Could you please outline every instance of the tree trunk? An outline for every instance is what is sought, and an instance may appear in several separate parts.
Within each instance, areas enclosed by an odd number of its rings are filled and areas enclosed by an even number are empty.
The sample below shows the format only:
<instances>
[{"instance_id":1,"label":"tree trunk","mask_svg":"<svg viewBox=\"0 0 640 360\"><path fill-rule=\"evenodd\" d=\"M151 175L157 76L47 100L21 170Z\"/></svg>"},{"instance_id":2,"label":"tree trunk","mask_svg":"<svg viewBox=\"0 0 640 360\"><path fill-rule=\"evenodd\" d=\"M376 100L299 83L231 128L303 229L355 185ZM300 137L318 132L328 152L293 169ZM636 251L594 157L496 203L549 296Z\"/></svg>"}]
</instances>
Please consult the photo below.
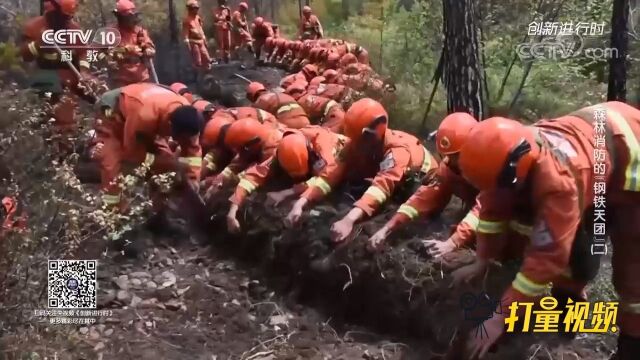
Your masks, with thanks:
<instances>
[{"instance_id":1,"label":"tree trunk","mask_svg":"<svg viewBox=\"0 0 640 360\"><path fill-rule=\"evenodd\" d=\"M443 0L444 39L444 56L443 60L444 68L442 81L447 90L447 108L449 113L456 112L467 112L479 119L483 119L485 115L485 96L483 88L483 75L478 38L478 32L476 8L475 0Z\"/></svg>"},{"instance_id":2,"label":"tree trunk","mask_svg":"<svg viewBox=\"0 0 640 360\"><path fill-rule=\"evenodd\" d=\"M626 58L628 47L628 37L627 28L629 16L629 0L613 0L612 21L611 19L612 27L610 42L610 47L612 52L609 61L609 69L608 92L607 97L608 101L626 101L626 87L627 69Z\"/></svg>"}]
</instances>

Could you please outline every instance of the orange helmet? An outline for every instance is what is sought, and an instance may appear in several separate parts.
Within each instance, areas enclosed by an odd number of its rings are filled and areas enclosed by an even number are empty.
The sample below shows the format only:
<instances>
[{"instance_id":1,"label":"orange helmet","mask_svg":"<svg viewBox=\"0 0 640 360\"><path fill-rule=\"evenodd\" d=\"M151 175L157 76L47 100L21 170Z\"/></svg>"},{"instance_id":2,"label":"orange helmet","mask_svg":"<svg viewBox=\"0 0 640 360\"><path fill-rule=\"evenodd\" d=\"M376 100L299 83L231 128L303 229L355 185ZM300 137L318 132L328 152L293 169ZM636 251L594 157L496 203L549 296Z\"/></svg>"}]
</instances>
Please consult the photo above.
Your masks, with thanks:
<instances>
[{"instance_id":1,"label":"orange helmet","mask_svg":"<svg viewBox=\"0 0 640 360\"><path fill-rule=\"evenodd\" d=\"M239 5L239 9L243 11L244 11L248 10L249 6L248 5L246 2L241 2Z\"/></svg>"},{"instance_id":2,"label":"orange helmet","mask_svg":"<svg viewBox=\"0 0 640 360\"><path fill-rule=\"evenodd\" d=\"M351 64L357 63L358 61L357 57L353 54L349 53L344 55L343 55L339 62L339 64L341 67L345 67Z\"/></svg>"},{"instance_id":3,"label":"orange helmet","mask_svg":"<svg viewBox=\"0 0 640 360\"><path fill-rule=\"evenodd\" d=\"M223 144L226 132L233 121L223 116L215 116L208 122L206 124L202 133L201 142L203 148L207 149L220 146Z\"/></svg>"},{"instance_id":4,"label":"orange helmet","mask_svg":"<svg viewBox=\"0 0 640 360\"><path fill-rule=\"evenodd\" d=\"M270 48L273 48L275 45L276 38L272 37L267 37L265 41L265 45Z\"/></svg>"},{"instance_id":5,"label":"orange helmet","mask_svg":"<svg viewBox=\"0 0 640 360\"><path fill-rule=\"evenodd\" d=\"M336 70L332 69L328 69L323 72L322 76L326 78L326 80L330 82L331 81L338 75L338 72Z\"/></svg>"},{"instance_id":6,"label":"orange helmet","mask_svg":"<svg viewBox=\"0 0 640 360\"><path fill-rule=\"evenodd\" d=\"M264 18L262 17L256 17L253 22L253 24L257 27L259 27L263 25L264 23Z\"/></svg>"},{"instance_id":7,"label":"orange helmet","mask_svg":"<svg viewBox=\"0 0 640 360\"><path fill-rule=\"evenodd\" d=\"M474 140L466 142L462 146L458 163L463 177L478 190L494 189L500 187L512 187L524 180L539 154L539 150L532 132L522 124L516 121L500 117L494 117L480 122L468 133L467 137Z\"/></svg>"},{"instance_id":8,"label":"orange helmet","mask_svg":"<svg viewBox=\"0 0 640 360\"><path fill-rule=\"evenodd\" d=\"M355 102L348 110L345 115L344 122L344 134L348 137L355 141L361 137L365 133L372 133L376 135L378 139L382 139L386 131L388 122L388 115L382 104L370 98L364 98Z\"/></svg>"},{"instance_id":9,"label":"orange helmet","mask_svg":"<svg viewBox=\"0 0 640 360\"><path fill-rule=\"evenodd\" d=\"M327 57L327 64L331 66L337 66L340 60L340 55L337 53L333 51L330 51Z\"/></svg>"},{"instance_id":10,"label":"orange helmet","mask_svg":"<svg viewBox=\"0 0 640 360\"><path fill-rule=\"evenodd\" d=\"M312 10L310 6L304 6L302 10L302 13L306 15L310 15L312 12Z\"/></svg>"},{"instance_id":11,"label":"orange helmet","mask_svg":"<svg viewBox=\"0 0 640 360\"><path fill-rule=\"evenodd\" d=\"M294 42L294 50L299 51L301 51L303 48L303 42L298 40Z\"/></svg>"},{"instance_id":12,"label":"orange helmet","mask_svg":"<svg viewBox=\"0 0 640 360\"><path fill-rule=\"evenodd\" d=\"M467 139L469 132L478 122L474 117L467 113L461 112L456 112L446 116L441 123L436 133L436 139L437 149L440 154L447 155L458 153Z\"/></svg>"},{"instance_id":13,"label":"orange helmet","mask_svg":"<svg viewBox=\"0 0 640 360\"><path fill-rule=\"evenodd\" d=\"M128 0L118 0L116 4L116 7L115 12L119 15L131 15L135 13L136 7L134 3L132 1Z\"/></svg>"},{"instance_id":14,"label":"orange helmet","mask_svg":"<svg viewBox=\"0 0 640 360\"><path fill-rule=\"evenodd\" d=\"M309 175L309 143L306 137L302 133L292 131L285 133L276 150L276 156L279 166L291 177L295 179L303 178Z\"/></svg>"},{"instance_id":15,"label":"orange helmet","mask_svg":"<svg viewBox=\"0 0 640 360\"><path fill-rule=\"evenodd\" d=\"M202 99L198 99L194 101L193 100L192 106L193 106L202 114L204 119L206 120L210 118L210 117L216 110L215 106L210 102L206 100Z\"/></svg>"},{"instance_id":16,"label":"orange helmet","mask_svg":"<svg viewBox=\"0 0 640 360\"><path fill-rule=\"evenodd\" d=\"M62 14L69 16L74 16L77 10L78 4L77 0L52 0L55 9L59 10Z\"/></svg>"},{"instance_id":17,"label":"orange helmet","mask_svg":"<svg viewBox=\"0 0 640 360\"><path fill-rule=\"evenodd\" d=\"M312 64L308 64L303 67L301 71L305 77L309 80L317 76L318 74L318 67Z\"/></svg>"},{"instance_id":18,"label":"orange helmet","mask_svg":"<svg viewBox=\"0 0 640 360\"><path fill-rule=\"evenodd\" d=\"M228 128L223 140L224 144L237 153L249 151L266 140L269 133L269 128L265 125L261 124L258 120L251 118L245 118L233 122Z\"/></svg>"},{"instance_id":19,"label":"orange helmet","mask_svg":"<svg viewBox=\"0 0 640 360\"><path fill-rule=\"evenodd\" d=\"M276 46L278 46L280 48L286 47L287 41L287 40L283 38L279 38L277 39L276 40Z\"/></svg>"},{"instance_id":20,"label":"orange helmet","mask_svg":"<svg viewBox=\"0 0 640 360\"><path fill-rule=\"evenodd\" d=\"M193 102L193 95L189 89L186 85L182 83L177 82L170 85L170 89L172 90L176 93L182 96L191 102Z\"/></svg>"},{"instance_id":21,"label":"orange helmet","mask_svg":"<svg viewBox=\"0 0 640 360\"><path fill-rule=\"evenodd\" d=\"M246 91L247 99L253 102L256 101L260 93L266 91L266 90L265 86L261 83L257 82L251 82L247 87Z\"/></svg>"},{"instance_id":22,"label":"orange helmet","mask_svg":"<svg viewBox=\"0 0 640 360\"><path fill-rule=\"evenodd\" d=\"M186 7L189 8L200 8L200 6L197 0L188 0L186 4Z\"/></svg>"},{"instance_id":23,"label":"orange helmet","mask_svg":"<svg viewBox=\"0 0 640 360\"><path fill-rule=\"evenodd\" d=\"M291 96L296 100L303 95L306 90L306 83L302 82L294 82L294 83L287 87L285 91L285 93Z\"/></svg>"}]
</instances>

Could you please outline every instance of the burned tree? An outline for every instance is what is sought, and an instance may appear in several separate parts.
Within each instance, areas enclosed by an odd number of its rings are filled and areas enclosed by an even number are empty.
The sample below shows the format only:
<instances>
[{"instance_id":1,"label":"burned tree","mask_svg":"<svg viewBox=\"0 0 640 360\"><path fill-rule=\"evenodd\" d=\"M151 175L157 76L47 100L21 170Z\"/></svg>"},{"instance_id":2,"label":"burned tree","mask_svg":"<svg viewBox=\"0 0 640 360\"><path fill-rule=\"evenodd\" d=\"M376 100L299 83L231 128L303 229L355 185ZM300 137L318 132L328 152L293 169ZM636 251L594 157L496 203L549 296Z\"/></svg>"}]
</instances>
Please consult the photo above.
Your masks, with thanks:
<instances>
[{"instance_id":1,"label":"burned tree","mask_svg":"<svg viewBox=\"0 0 640 360\"><path fill-rule=\"evenodd\" d=\"M629 6L629 0L613 0L613 7L611 24L612 28L610 42L610 47L615 50L609 60L609 69L608 92L607 97L609 101L626 101L626 88L627 68L626 57L628 49L628 36Z\"/></svg>"},{"instance_id":2,"label":"burned tree","mask_svg":"<svg viewBox=\"0 0 640 360\"><path fill-rule=\"evenodd\" d=\"M449 113L459 111L468 112L479 119L485 118L485 108L484 104L485 96L483 89L483 75L477 24L478 20L475 0L443 0L444 39L443 54L443 70L442 79L447 91L447 107Z\"/></svg>"}]
</instances>

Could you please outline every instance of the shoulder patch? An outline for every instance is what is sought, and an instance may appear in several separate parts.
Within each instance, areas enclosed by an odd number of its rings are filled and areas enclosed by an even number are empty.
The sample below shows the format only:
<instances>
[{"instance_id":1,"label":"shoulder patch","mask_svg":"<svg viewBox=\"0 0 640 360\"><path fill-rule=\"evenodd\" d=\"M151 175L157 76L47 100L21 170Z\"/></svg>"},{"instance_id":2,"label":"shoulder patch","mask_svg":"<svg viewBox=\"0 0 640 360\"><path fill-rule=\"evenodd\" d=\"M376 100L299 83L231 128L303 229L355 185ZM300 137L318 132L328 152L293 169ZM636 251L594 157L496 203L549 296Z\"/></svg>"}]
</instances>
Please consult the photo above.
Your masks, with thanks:
<instances>
[{"instance_id":1,"label":"shoulder patch","mask_svg":"<svg viewBox=\"0 0 640 360\"><path fill-rule=\"evenodd\" d=\"M395 161L393 155L393 153L389 152L380 164L380 171L386 171L394 167L395 165Z\"/></svg>"},{"instance_id":2,"label":"shoulder patch","mask_svg":"<svg viewBox=\"0 0 640 360\"><path fill-rule=\"evenodd\" d=\"M539 220L534 226L532 230L531 237L531 242L532 246L536 248L540 248L545 247L551 245L554 241L553 237L550 232L547 224L545 220Z\"/></svg>"}]
</instances>

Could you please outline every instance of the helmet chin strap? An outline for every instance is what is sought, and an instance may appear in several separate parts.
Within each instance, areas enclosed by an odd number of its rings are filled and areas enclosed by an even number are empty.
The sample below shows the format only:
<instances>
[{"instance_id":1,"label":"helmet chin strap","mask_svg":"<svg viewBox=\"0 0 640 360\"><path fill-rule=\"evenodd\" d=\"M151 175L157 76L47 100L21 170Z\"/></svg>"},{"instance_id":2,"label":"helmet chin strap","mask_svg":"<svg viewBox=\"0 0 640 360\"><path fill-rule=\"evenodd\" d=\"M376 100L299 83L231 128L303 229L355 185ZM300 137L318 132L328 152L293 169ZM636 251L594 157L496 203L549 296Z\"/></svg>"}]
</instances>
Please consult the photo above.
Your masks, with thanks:
<instances>
[{"instance_id":1,"label":"helmet chin strap","mask_svg":"<svg viewBox=\"0 0 640 360\"><path fill-rule=\"evenodd\" d=\"M517 175L517 166L520 159L532 150L531 145L524 137L520 141L509 153L501 171L498 177L498 187L505 188L514 188L516 185L518 180Z\"/></svg>"}]
</instances>

